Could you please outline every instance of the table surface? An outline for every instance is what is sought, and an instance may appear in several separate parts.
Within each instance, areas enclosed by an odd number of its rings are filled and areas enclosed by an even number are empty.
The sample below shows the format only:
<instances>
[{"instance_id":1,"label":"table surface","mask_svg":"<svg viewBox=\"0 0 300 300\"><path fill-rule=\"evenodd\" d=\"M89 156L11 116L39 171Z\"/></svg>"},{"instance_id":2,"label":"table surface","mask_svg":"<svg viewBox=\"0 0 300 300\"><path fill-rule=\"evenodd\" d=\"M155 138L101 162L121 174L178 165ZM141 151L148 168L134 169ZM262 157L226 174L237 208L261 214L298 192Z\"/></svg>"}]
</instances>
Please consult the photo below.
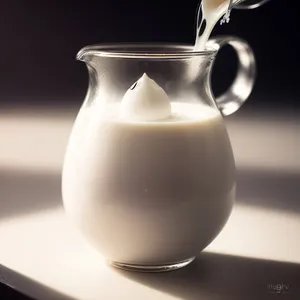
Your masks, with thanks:
<instances>
[{"instance_id":1,"label":"table surface","mask_svg":"<svg viewBox=\"0 0 300 300\"><path fill-rule=\"evenodd\" d=\"M66 220L62 206L60 191L60 176L64 152L69 134L76 114L76 109L62 110L37 109L23 110L10 109L1 113L0 119L0 281L32 297L45 300L66 299L110 299L168 300L175 299L197 300L202 299L264 299L273 298L279 294L288 299L300 299L300 195L299 191L300 179L300 124L298 116L292 113L279 116L268 114L237 114L226 119L227 124L235 155L238 172L238 189L236 205L225 228L207 249L199 255L194 263L181 270L162 274L144 274L121 271L107 266L98 252L88 245Z\"/></svg>"}]
</instances>

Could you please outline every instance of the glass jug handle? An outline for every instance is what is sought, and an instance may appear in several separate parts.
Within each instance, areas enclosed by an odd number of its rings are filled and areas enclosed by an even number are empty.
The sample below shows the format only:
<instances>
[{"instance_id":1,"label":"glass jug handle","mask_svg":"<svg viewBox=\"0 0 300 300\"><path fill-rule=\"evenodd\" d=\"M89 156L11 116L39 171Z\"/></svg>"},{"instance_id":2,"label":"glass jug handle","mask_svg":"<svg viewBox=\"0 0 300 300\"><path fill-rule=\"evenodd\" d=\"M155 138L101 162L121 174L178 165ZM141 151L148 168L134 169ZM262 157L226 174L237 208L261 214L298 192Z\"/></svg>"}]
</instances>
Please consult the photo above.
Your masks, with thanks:
<instances>
[{"instance_id":1,"label":"glass jug handle","mask_svg":"<svg viewBox=\"0 0 300 300\"><path fill-rule=\"evenodd\" d=\"M209 40L206 46L210 46L217 47L219 51L224 45L230 45L236 51L238 60L238 69L237 74L233 83L225 93L214 99L219 109L224 116L230 115L238 110L251 94L255 82L256 76L256 64L254 54L251 48L248 43L236 37L228 36L219 37Z\"/></svg>"}]
</instances>

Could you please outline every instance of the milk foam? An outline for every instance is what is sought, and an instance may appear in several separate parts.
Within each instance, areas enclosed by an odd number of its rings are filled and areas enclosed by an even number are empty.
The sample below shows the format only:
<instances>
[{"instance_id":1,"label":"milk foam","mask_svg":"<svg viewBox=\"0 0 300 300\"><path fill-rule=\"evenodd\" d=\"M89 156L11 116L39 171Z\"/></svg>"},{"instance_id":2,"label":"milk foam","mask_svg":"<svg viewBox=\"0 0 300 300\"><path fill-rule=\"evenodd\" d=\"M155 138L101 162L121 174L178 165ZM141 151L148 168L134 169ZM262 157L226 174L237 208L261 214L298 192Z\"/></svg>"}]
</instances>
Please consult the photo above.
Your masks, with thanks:
<instances>
[{"instance_id":1,"label":"milk foam","mask_svg":"<svg viewBox=\"0 0 300 300\"><path fill-rule=\"evenodd\" d=\"M171 115L171 106L169 98L165 91L153 80L145 73L132 87L128 89L123 98L121 104L121 117L126 120L133 121L156 121L161 120L167 118Z\"/></svg>"}]
</instances>

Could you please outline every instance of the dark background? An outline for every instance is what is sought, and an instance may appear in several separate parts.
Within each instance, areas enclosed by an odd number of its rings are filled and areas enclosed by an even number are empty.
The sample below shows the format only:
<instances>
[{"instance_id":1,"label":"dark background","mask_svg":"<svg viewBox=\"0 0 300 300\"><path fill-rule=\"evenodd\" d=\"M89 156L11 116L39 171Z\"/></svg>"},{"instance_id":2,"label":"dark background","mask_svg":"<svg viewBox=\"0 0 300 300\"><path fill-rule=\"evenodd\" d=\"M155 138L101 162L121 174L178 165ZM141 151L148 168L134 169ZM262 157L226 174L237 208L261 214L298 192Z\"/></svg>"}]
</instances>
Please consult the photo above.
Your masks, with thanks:
<instances>
[{"instance_id":1,"label":"dark background","mask_svg":"<svg viewBox=\"0 0 300 300\"><path fill-rule=\"evenodd\" d=\"M1 2L0 17L1 23L0 30L1 42L0 55L1 59L0 78L0 100L2 105L13 104L24 106L33 103L38 105L71 104L80 105L86 93L88 78L84 64L75 60L76 53L85 45L97 43L116 42L155 42L194 43L194 25L198 0L171 1L167 0L120 0L50 1L13 0ZM256 55L258 67L258 76L255 88L248 105L282 105L291 107L298 105L299 57L300 50L298 28L300 28L299 14L295 0L273 0L261 8L247 11L239 10L233 11L230 23L216 28L213 35L225 34L236 35L248 41ZM232 51L223 49L220 53L213 76L214 90L218 93L228 86L235 70L235 57Z\"/></svg>"}]
</instances>

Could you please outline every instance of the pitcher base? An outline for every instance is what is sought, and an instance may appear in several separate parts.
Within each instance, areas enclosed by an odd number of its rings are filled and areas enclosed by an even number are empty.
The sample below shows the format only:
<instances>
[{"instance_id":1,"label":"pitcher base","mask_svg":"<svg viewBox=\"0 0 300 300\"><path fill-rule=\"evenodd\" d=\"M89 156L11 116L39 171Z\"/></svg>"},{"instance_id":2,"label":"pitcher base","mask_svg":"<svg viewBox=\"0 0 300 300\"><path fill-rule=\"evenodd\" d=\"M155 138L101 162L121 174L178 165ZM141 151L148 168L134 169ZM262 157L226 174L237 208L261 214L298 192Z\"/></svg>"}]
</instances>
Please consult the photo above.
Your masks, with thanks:
<instances>
[{"instance_id":1,"label":"pitcher base","mask_svg":"<svg viewBox=\"0 0 300 300\"><path fill-rule=\"evenodd\" d=\"M156 272L166 272L176 270L184 267L191 263L193 261L194 261L195 257L193 257L186 260L177 263L162 265L141 265L129 264L112 261L108 261L107 263L112 266L126 271L141 272L155 273Z\"/></svg>"}]
</instances>

